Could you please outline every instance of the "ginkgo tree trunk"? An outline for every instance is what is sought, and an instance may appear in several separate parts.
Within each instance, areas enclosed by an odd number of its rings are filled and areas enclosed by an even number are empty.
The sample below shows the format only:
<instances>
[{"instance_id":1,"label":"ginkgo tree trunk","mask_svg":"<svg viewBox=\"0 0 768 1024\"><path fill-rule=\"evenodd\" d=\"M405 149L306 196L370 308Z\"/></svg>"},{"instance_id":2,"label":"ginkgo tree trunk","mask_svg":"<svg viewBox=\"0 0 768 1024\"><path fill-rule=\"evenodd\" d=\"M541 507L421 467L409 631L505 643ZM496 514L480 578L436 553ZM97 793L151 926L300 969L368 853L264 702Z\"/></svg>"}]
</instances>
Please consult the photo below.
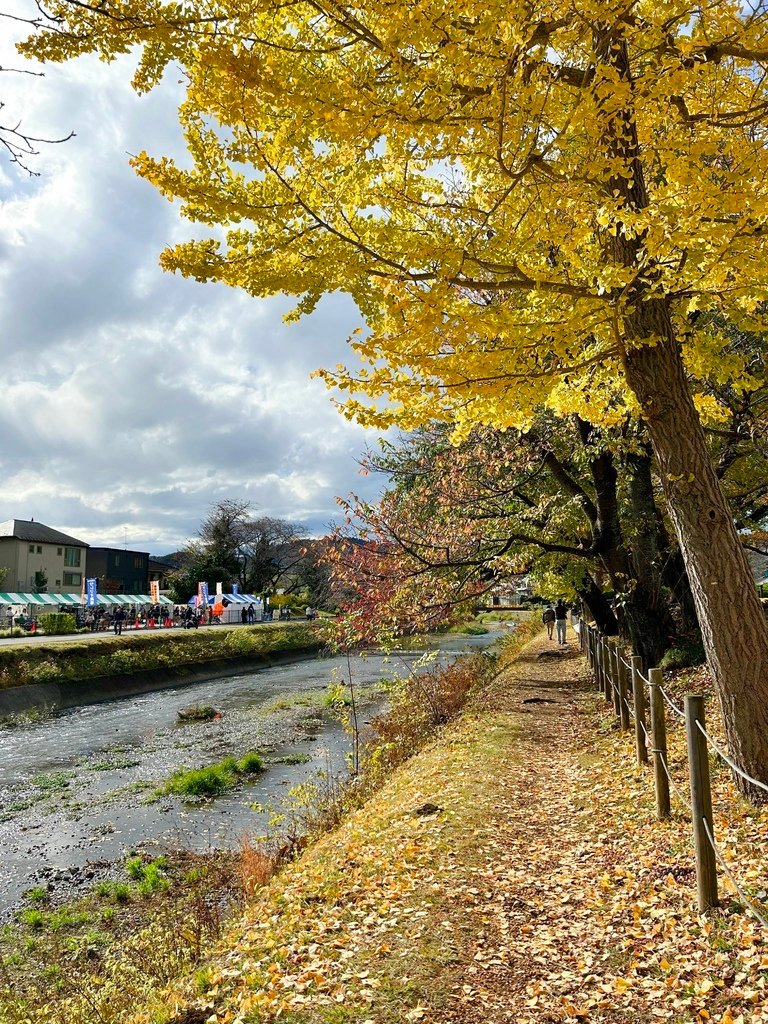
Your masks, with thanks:
<instances>
[{"instance_id":1,"label":"ginkgo tree trunk","mask_svg":"<svg viewBox=\"0 0 768 1024\"><path fill-rule=\"evenodd\" d=\"M749 374L714 331L693 329L693 313L709 310L740 328L764 332L768 286L768 185L764 128L768 110L768 22L761 8L736 0L683 4L676 0L597 1L575 6L549 0L517 4L492 0L371 0L352 6L332 0L187 0L108 0L93 6L72 0L42 0L35 32L23 51L42 60L62 60L92 50L109 60L139 44L143 49L134 84L140 91L153 87L169 64L183 68L186 93L179 115L189 154L183 164L139 154L134 165L192 220L215 227L210 238L195 238L162 254L161 265L201 280L223 281L261 297L283 291L301 297L295 315L311 311L323 294L342 290L355 298L367 327L352 342L362 367L324 372L347 396L345 411L369 424L411 426L443 418L463 437L476 425L526 428L540 408L609 426L635 415L645 419L688 570L732 753L750 775L768 782L768 632L740 544L708 460L700 419L723 415L712 395L698 392L695 379L714 375L734 388L750 386Z\"/></svg>"}]
</instances>

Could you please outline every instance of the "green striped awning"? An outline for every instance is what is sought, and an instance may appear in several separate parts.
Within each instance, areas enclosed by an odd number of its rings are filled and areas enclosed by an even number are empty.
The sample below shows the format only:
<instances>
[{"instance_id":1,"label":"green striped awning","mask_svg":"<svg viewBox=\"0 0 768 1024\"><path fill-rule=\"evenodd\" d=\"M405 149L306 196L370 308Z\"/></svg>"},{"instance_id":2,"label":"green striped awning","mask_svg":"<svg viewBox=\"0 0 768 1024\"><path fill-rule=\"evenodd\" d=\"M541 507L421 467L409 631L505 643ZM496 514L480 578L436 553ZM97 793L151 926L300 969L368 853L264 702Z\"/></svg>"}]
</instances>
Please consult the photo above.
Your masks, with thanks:
<instances>
[{"instance_id":1,"label":"green striped awning","mask_svg":"<svg viewBox=\"0 0 768 1024\"><path fill-rule=\"evenodd\" d=\"M0 605L65 606L82 606L84 602L80 594L42 593L0 592ZM149 595L141 594L128 595L124 594L109 595L99 594L97 598L98 605L147 605L155 603ZM168 597L160 596L159 603L165 605L174 604Z\"/></svg>"}]
</instances>

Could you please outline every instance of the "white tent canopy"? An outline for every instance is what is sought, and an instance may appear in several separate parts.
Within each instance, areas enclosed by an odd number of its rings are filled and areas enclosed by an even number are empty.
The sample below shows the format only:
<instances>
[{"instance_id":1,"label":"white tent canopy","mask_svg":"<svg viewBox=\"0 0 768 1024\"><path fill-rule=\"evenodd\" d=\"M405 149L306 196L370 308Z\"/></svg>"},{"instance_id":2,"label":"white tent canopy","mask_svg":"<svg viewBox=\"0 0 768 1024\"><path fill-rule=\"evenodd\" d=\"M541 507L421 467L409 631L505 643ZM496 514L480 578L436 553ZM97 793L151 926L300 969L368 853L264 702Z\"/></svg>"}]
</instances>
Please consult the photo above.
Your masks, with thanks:
<instances>
[{"instance_id":1,"label":"white tent canopy","mask_svg":"<svg viewBox=\"0 0 768 1024\"><path fill-rule=\"evenodd\" d=\"M0 592L0 604L9 605L22 605L56 607L67 606L71 607L85 607L85 602L79 594L36 593ZM149 605L158 603L148 595L138 594L131 595L123 594L97 594L97 605ZM165 605L172 605L172 601L166 597L159 597L159 603Z\"/></svg>"}]
</instances>

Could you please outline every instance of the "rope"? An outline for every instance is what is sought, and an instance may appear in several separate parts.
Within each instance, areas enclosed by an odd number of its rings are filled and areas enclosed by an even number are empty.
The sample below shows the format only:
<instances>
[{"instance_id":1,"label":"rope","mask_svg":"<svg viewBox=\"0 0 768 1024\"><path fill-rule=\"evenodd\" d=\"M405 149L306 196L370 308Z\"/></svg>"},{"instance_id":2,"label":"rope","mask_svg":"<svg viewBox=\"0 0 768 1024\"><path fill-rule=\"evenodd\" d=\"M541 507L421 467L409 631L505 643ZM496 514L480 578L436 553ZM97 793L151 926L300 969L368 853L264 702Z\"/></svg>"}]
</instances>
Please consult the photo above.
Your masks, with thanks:
<instances>
[{"instance_id":1,"label":"rope","mask_svg":"<svg viewBox=\"0 0 768 1024\"><path fill-rule=\"evenodd\" d=\"M683 710L678 707L668 695L663 686L659 686L659 689L665 701L673 712L675 714L681 719L685 721L685 714Z\"/></svg>"},{"instance_id":2,"label":"rope","mask_svg":"<svg viewBox=\"0 0 768 1024\"><path fill-rule=\"evenodd\" d=\"M722 760L730 766L732 770L746 781L768 793L768 785L753 778L739 768L729 756L723 752L703 727L697 718L696 723L698 729L713 748Z\"/></svg>"},{"instance_id":3,"label":"rope","mask_svg":"<svg viewBox=\"0 0 768 1024\"><path fill-rule=\"evenodd\" d=\"M731 883L747 909L758 921L763 927L768 929L768 921L753 905L749 898L744 892L730 869L723 855L713 837L709 824L705 818L702 818L702 823L708 840L715 854L717 860Z\"/></svg>"},{"instance_id":4,"label":"rope","mask_svg":"<svg viewBox=\"0 0 768 1024\"><path fill-rule=\"evenodd\" d=\"M652 753L658 753L660 756L660 761L663 767L669 783L670 790L683 805L689 817L690 811L689 802L681 793L674 782L671 775L666 762L666 752L661 750L652 750Z\"/></svg>"},{"instance_id":5,"label":"rope","mask_svg":"<svg viewBox=\"0 0 768 1024\"><path fill-rule=\"evenodd\" d=\"M623 702L628 712L629 716L633 719L635 718L635 714L633 709L630 705L626 697L624 697Z\"/></svg>"}]
</instances>

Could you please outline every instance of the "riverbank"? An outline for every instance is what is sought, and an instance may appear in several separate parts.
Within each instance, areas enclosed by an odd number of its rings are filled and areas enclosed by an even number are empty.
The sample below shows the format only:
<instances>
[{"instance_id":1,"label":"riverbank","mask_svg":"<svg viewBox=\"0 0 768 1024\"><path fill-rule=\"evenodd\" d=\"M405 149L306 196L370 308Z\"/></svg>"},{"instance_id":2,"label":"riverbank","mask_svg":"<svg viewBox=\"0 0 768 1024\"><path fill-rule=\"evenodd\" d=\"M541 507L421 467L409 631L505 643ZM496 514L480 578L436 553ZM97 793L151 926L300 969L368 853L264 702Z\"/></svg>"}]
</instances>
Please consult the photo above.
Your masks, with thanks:
<instances>
[{"instance_id":1,"label":"riverbank","mask_svg":"<svg viewBox=\"0 0 768 1024\"><path fill-rule=\"evenodd\" d=\"M408 1024L480 1024L652 1020L753 1024L766 1021L766 937L724 883L724 904L718 914L703 919L697 912L688 821L679 815L657 823L649 770L634 767L631 739L617 732L610 708L592 689L574 639L563 650L536 639L511 666L475 693L467 710L401 767L388 771L382 789L263 886L271 869L261 848L244 849L239 875L254 882L247 907L208 954L189 958L183 921L153 921L107 950L76 943L66 922L48 941L66 964L65 986L55 979L44 990L45 1005L13 1003L6 986L2 1020L40 1024L271 1024ZM743 831L731 833L728 858L740 857L739 871L761 885L761 856L748 845L768 822L765 813L743 806ZM20 961L15 970L29 973L23 950L34 934L14 938ZM49 973L59 962L46 956Z\"/></svg>"},{"instance_id":2,"label":"riverbank","mask_svg":"<svg viewBox=\"0 0 768 1024\"><path fill-rule=\"evenodd\" d=\"M101 1006L96 1018L115 1022L125 1018L126 1008L139 1002L136 986L140 981L142 996L147 987L168 979L163 973L172 961L177 973L200 956L199 942L211 940L205 907L215 908L220 921L222 906L237 898L237 885L252 890L264 883L283 856L305 843L304 835L318 825L318 810L324 823L342 813L348 801L356 804L370 788L391 775L397 758L413 751L446 718L456 714L468 689L478 682L474 666L484 665L483 671L494 671L495 661L478 651L490 638L448 639L449 648L459 654L466 646L478 652L454 664L451 655L431 664L417 680L408 671L419 659L418 651L396 657L395 673L387 689L388 716L381 720L373 709L382 746L372 762L363 790L359 784L348 791L339 790L327 771L340 771L321 750L326 746L327 726L316 735L317 742L296 748L303 753L295 770L306 770L303 783L279 794L279 776L288 777L291 753L282 749L275 752L281 764L274 768L274 754L266 757L265 790L240 795L245 810L251 802L250 827L244 817L234 849L244 843L238 884L232 886L232 860L214 855L206 877L211 883L200 892L200 862L193 863L191 896L189 872L171 856L162 867L152 866L162 848L155 845L137 847L151 878L134 880L120 875L121 869L143 870L134 857L116 862L105 878L103 862L87 862L79 872L46 869L27 885L27 898L19 909L16 924L4 931L0 951L0 989L5 975L4 1002L0 1001L0 1019L16 1022L18 1018L77 1024L94 1019L93 998L110 998L110 1007ZM370 699L359 685L380 677L386 665L379 656L342 662L356 681L354 698L359 726L366 734L373 710L364 706ZM216 823L230 800L219 798L183 812L188 829L204 840L199 821L200 810ZM346 707L351 714L353 694L338 687L342 679L318 697L327 706L329 697L337 715ZM220 721L183 728L182 737L235 724L235 714L227 709ZM147 809L153 814L172 816L185 807L179 799L165 797ZM240 740L258 743L258 717L245 716ZM113 809L107 813L114 830L111 838L127 841L126 821ZM241 839L244 832L267 828L274 837L265 844ZM101 780L103 768L117 767L91 759L82 766L78 782L93 769ZM314 690L302 711L320 725ZM84 893L75 903L61 902L61 889ZM282 697L260 706L270 714L287 703ZM178 906L187 907L182 934L178 930ZM137 755L124 748L116 760L138 760ZM322 659L314 664L328 675L329 659ZM86 875L91 875L97 887L89 896ZM131 769L144 778L149 762ZM229 872L230 880L222 893L218 881ZM235 736L215 741L229 749ZM276 669L258 677L261 681L276 677ZM86 804L85 812L91 825L97 820ZM115 714L126 701L107 705ZM41 840L37 829L30 837L34 844ZM26 859L41 856L34 846ZM93 735L86 719L83 735ZM152 696L155 703L172 691ZM15 833L19 820L7 823ZM48 820L43 812L41 827L46 829ZM268 734L275 735L274 725L268 724ZM67 863L78 852L69 850ZM355 736L347 735L347 749ZM66 964L59 957L65 947ZM141 925L138 934L131 923ZM25 948L31 955L18 955Z\"/></svg>"},{"instance_id":3,"label":"riverbank","mask_svg":"<svg viewBox=\"0 0 768 1024\"><path fill-rule=\"evenodd\" d=\"M280 663L293 658L313 655L324 646L323 630L320 624L297 622L285 624L228 627L224 626L164 634L151 634L95 637L89 642L22 645L0 649L0 718L35 708L64 708L112 697L143 693L169 686Z\"/></svg>"}]
</instances>

